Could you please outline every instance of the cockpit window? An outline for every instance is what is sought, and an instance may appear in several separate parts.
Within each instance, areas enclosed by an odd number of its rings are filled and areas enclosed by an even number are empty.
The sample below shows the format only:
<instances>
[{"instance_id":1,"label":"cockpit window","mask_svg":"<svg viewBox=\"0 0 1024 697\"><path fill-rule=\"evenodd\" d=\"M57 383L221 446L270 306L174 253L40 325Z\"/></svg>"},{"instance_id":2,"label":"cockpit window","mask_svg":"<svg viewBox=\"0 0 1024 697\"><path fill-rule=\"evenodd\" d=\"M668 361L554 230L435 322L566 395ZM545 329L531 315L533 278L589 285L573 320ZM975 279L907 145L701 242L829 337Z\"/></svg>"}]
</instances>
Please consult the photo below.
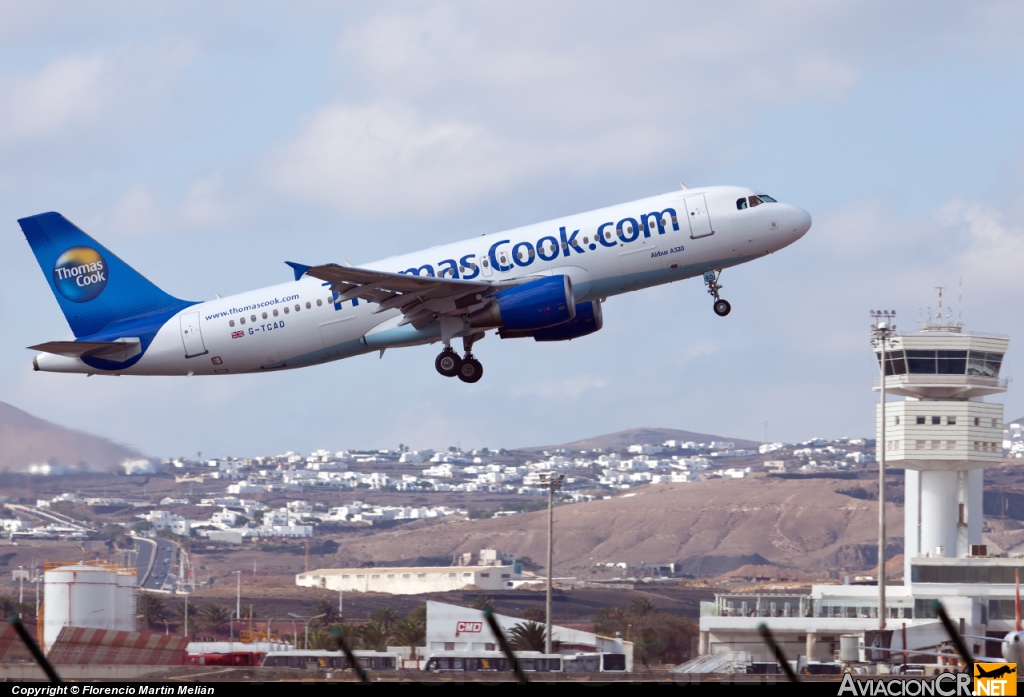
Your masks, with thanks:
<instances>
[{"instance_id":1,"label":"cockpit window","mask_svg":"<svg viewBox=\"0 0 1024 697\"><path fill-rule=\"evenodd\" d=\"M748 196L749 204L751 208L761 205L762 202L758 196Z\"/></svg>"},{"instance_id":2,"label":"cockpit window","mask_svg":"<svg viewBox=\"0 0 1024 697\"><path fill-rule=\"evenodd\" d=\"M737 209L740 210L746 209L748 206L746 198L739 198L736 202Z\"/></svg>"},{"instance_id":3,"label":"cockpit window","mask_svg":"<svg viewBox=\"0 0 1024 697\"><path fill-rule=\"evenodd\" d=\"M759 195L759 197L763 203L773 203L777 202L775 199L767 195L761 194L763 195Z\"/></svg>"},{"instance_id":4,"label":"cockpit window","mask_svg":"<svg viewBox=\"0 0 1024 697\"><path fill-rule=\"evenodd\" d=\"M737 199L736 204L738 210L741 210L755 207L763 203L773 203L777 202L775 199L767 195L762 194L760 195L752 195L748 197Z\"/></svg>"}]
</instances>

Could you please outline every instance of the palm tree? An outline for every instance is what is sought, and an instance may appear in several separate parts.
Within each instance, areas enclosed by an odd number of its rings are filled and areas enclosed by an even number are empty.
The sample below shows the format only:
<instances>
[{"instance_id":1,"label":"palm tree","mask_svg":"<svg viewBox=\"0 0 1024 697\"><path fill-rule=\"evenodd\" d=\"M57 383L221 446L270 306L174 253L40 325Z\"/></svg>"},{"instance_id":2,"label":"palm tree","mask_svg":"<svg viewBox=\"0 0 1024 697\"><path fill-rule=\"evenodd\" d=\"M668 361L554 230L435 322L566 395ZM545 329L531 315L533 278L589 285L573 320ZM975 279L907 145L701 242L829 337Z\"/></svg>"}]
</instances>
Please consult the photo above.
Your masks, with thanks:
<instances>
[{"instance_id":1,"label":"palm tree","mask_svg":"<svg viewBox=\"0 0 1024 697\"><path fill-rule=\"evenodd\" d=\"M167 610L165 602L154 594L150 593L142 593L138 595L137 612L148 626L155 627L167 619Z\"/></svg>"},{"instance_id":2,"label":"palm tree","mask_svg":"<svg viewBox=\"0 0 1024 697\"><path fill-rule=\"evenodd\" d=\"M514 626L508 633L513 649L520 651L539 651L543 652L545 648L546 628L544 624L532 621L527 621Z\"/></svg>"},{"instance_id":3,"label":"palm tree","mask_svg":"<svg viewBox=\"0 0 1024 697\"><path fill-rule=\"evenodd\" d=\"M416 659L416 647L420 645L424 642L426 634L425 624L408 619L403 619L395 624L392 631L392 636L399 645L412 647L411 658Z\"/></svg>"},{"instance_id":4,"label":"palm tree","mask_svg":"<svg viewBox=\"0 0 1024 697\"><path fill-rule=\"evenodd\" d=\"M542 622L546 620L546 612L544 608L539 606L532 606L524 610L523 614L523 618L531 621Z\"/></svg>"},{"instance_id":5,"label":"palm tree","mask_svg":"<svg viewBox=\"0 0 1024 697\"><path fill-rule=\"evenodd\" d=\"M371 620L380 624L387 629L390 629L399 619L399 614L393 609L389 607L382 607L373 611L370 616Z\"/></svg>"},{"instance_id":6,"label":"palm tree","mask_svg":"<svg viewBox=\"0 0 1024 697\"><path fill-rule=\"evenodd\" d=\"M493 607L493 603L492 599L485 595L477 595L471 604L472 609L483 610L488 607Z\"/></svg>"},{"instance_id":7,"label":"palm tree","mask_svg":"<svg viewBox=\"0 0 1024 697\"><path fill-rule=\"evenodd\" d=\"M339 617L336 608L331 601L324 599L317 602L312 609L311 615L315 616L323 614L324 616L316 621L319 625L326 626L333 624L338 621Z\"/></svg>"},{"instance_id":8,"label":"palm tree","mask_svg":"<svg viewBox=\"0 0 1024 697\"><path fill-rule=\"evenodd\" d=\"M426 605L421 605L413 610L407 615L407 619L417 623L426 624L426 612L427 610Z\"/></svg>"},{"instance_id":9,"label":"palm tree","mask_svg":"<svg viewBox=\"0 0 1024 697\"><path fill-rule=\"evenodd\" d=\"M592 622L597 634L608 636L614 636L616 632L625 632L628 621L624 611L621 607L612 607L610 608L602 608L595 612L592 618Z\"/></svg>"},{"instance_id":10,"label":"palm tree","mask_svg":"<svg viewBox=\"0 0 1024 697\"><path fill-rule=\"evenodd\" d=\"M347 644L351 648L355 647L358 637L358 632L353 626L344 622L340 622L326 628L331 638L331 646L340 650L341 646L333 636L336 630Z\"/></svg>"},{"instance_id":11,"label":"palm tree","mask_svg":"<svg viewBox=\"0 0 1024 697\"><path fill-rule=\"evenodd\" d=\"M390 636L390 630L378 622L369 622L360 628L359 633L364 648L369 650L382 651L385 649L387 641Z\"/></svg>"},{"instance_id":12,"label":"palm tree","mask_svg":"<svg viewBox=\"0 0 1024 697\"><path fill-rule=\"evenodd\" d=\"M18 603L8 596L0 596L0 613L5 619L17 611Z\"/></svg>"},{"instance_id":13,"label":"palm tree","mask_svg":"<svg viewBox=\"0 0 1024 697\"><path fill-rule=\"evenodd\" d=\"M637 597L630 602L626 609L626 613L635 617L643 617L660 612L658 608L649 598L643 597Z\"/></svg>"},{"instance_id":14,"label":"palm tree","mask_svg":"<svg viewBox=\"0 0 1024 697\"><path fill-rule=\"evenodd\" d=\"M227 606L214 604L209 606L202 611L200 619L202 626L216 632L222 631L228 625L231 620L231 611Z\"/></svg>"}]
</instances>

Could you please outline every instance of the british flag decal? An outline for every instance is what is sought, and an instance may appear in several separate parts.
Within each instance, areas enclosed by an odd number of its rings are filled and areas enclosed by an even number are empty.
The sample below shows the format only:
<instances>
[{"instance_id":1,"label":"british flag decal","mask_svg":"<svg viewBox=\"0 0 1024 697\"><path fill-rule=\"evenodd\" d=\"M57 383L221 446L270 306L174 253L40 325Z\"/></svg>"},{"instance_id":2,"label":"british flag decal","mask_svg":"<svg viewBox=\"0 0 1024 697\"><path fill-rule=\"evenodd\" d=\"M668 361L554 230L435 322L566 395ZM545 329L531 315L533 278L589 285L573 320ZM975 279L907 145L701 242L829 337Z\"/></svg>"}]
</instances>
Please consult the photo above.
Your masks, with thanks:
<instances>
[{"instance_id":1,"label":"british flag decal","mask_svg":"<svg viewBox=\"0 0 1024 697\"><path fill-rule=\"evenodd\" d=\"M241 338L245 335L243 331L234 331L236 332L232 332L231 337L233 339Z\"/></svg>"}]
</instances>

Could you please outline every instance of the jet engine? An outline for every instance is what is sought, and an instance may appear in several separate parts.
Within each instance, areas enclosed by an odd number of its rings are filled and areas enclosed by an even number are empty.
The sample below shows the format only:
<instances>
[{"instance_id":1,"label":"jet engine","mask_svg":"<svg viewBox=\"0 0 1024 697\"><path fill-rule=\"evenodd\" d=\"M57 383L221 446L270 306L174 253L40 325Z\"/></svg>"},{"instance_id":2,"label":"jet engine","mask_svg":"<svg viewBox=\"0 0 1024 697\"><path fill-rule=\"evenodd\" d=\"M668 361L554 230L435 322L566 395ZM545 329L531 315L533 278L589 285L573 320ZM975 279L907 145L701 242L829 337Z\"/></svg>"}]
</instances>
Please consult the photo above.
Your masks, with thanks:
<instances>
[{"instance_id":1,"label":"jet engine","mask_svg":"<svg viewBox=\"0 0 1024 697\"><path fill-rule=\"evenodd\" d=\"M500 329L498 334L503 338L520 338L533 337L537 342L548 341L559 341L570 340L591 334L601 329L603 325L603 318L600 301L596 300L575 305L575 318L553 326L531 331Z\"/></svg>"},{"instance_id":2,"label":"jet engine","mask_svg":"<svg viewBox=\"0 0 1024 697\"><path fill-rule=\"evenodd\" d=\"M468 319L471 327L497 327L514 332L539 330L573 320L576 314L576 305L570 278L565 275L555 275L501 290L494 295L494 300L486 307L470 315Z\"/></svg>"}]
</instances>

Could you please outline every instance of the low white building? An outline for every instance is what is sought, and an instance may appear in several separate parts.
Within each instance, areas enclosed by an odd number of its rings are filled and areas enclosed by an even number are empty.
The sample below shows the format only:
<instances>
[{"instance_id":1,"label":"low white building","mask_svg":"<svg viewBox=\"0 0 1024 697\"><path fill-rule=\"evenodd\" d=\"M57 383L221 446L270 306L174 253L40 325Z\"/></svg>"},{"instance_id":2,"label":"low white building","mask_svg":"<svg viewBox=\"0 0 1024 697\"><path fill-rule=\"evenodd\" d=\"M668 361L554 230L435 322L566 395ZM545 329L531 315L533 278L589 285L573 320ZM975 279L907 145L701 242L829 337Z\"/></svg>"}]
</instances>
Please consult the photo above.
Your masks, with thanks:
<instances>
[{"instance_id":1,"label":"low white building","mask_svg":"<svg viewBox=\"0 0 1024 697\"><path fill-rule=\"evenodd\" d=\"M453 566L449 567L383 567L336 569L320 569L296 574L296 585L334 590L387 593L397 595L410 595L457 590L470 586L485 590L499 590L513 587L511 582L520 579L513 566Z\"/></svg>"}]
</instances>

